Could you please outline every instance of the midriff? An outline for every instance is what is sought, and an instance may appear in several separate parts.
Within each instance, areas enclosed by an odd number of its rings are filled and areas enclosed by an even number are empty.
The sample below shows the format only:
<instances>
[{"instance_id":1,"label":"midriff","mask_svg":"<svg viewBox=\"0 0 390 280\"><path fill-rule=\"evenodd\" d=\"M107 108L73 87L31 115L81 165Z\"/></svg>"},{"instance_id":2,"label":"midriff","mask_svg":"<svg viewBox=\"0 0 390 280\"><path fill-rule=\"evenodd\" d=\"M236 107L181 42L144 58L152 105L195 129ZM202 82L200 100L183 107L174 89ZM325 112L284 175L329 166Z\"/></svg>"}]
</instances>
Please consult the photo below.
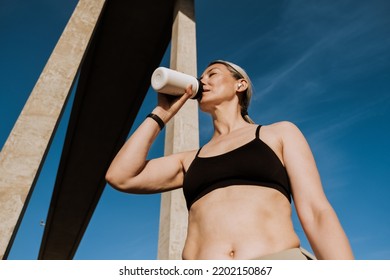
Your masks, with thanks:
<instances>
[{"instance_id":1,"label":"midriff","mask_svg":"<svg viewBox=\"0 0 390 280\"><path fill-rule=\"evenodd\" d=\"M204 196L193 204L189 212L189 219L187 239L182 254L183 259L251 259L278 252L286 249L300 247L299 239L294 230L291 218L291 205L284 195L272 188L255 186L240 185L217 189Z\"/></svg>"}]
</instances>

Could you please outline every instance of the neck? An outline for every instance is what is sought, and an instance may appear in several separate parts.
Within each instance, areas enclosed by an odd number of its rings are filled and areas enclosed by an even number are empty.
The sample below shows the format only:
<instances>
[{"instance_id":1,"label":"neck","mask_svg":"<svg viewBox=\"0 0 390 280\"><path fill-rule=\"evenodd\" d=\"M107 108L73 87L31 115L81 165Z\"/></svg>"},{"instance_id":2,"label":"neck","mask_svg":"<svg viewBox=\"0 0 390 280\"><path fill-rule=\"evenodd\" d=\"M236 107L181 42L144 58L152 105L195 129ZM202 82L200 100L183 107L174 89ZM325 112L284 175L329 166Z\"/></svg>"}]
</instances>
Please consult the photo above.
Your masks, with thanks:
<instances>
[{"instance_id":1,"label":"neck","mask_svg":"<svg viewBox=\"0 0 390 280\"><path fill-rule=\"evenodd\" d=\"M246 126L249 125L243 118L239 109L235 108L236 109L228 110L222 110L217 108L213 113L212 115L214 128L214 133L213 137L217 137L219 136L226 135L233 131Z\"/></svg>"}]
</instances>

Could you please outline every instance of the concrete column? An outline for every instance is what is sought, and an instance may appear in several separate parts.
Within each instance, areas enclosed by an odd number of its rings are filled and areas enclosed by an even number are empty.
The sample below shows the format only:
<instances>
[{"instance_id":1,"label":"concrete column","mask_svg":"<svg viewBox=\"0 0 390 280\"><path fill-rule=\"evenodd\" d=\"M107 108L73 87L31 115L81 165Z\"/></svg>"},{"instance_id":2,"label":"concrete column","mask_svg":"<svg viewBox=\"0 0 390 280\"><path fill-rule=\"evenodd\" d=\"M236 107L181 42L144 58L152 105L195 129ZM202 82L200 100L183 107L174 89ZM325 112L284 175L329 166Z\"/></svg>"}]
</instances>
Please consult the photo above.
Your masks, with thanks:
<instances>
[{"instance_id":1,"label":"concrete column","mask_svg":"<svg viewBox=\"0 0 390 280\"><path fill-rule=\"evenodd\" d=\"M28 197L33 188L58 123L65 104L98 19L106 0L80 0L29 97L0 154L0 259L6 258L24 212Z\"/></svg>"},{"instance_id":2,"label":"concrete column","mask_svg":"<svg viewBox=\"0 0 390 280\"><path fill-rule=\"evenodd\" d=\"M182 189L177 190L162 194L160 216L160 226L158 252L158 259L181 259L182 251L187 231L187 222L188 216ZM195 76L197 76L196 41L196 33L194 9L194 0L177 0L174 13L175 18L173 26L171 48L171 55L170 68ZM166 129L165 148L165 154L168 155L174 153L196 149L199 147L198 106L197 101L191 99L167 125Z\"/></svg>"}]
</instances>

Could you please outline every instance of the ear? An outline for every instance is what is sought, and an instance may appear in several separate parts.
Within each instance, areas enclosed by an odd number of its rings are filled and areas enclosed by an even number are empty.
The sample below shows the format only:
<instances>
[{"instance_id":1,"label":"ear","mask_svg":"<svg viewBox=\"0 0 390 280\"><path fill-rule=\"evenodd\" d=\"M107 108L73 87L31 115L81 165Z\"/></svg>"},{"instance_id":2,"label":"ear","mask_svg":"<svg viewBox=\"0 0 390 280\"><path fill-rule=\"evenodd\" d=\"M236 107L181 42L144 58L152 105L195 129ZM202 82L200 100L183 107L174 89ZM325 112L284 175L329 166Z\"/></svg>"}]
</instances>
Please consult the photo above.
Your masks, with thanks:
<instances>
[{"instance_id":1,"label":"ear","mask_svg":"<svg viewBox=\"0 0 390 280\"><path fill-rule=\"evenodd\" d=\"M238 81L237 79L236 87L236 91L240 93L246 91L248 87L248 82L244 79L239 79Z\"/></svg>"}]
</instances>

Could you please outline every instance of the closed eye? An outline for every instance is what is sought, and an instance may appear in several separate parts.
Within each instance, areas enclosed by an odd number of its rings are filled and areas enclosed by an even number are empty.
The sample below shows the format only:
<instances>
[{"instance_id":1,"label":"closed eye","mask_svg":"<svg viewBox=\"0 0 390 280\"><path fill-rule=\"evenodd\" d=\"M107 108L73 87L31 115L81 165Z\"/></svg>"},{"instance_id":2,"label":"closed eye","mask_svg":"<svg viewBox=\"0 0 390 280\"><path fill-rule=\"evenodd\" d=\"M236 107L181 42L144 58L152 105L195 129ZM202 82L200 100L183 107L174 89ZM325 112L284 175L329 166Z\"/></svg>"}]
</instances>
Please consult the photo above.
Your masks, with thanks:
<instances>
[{"instance_id":1,"label":"closed eye","mask_svg":"<svg viewBox=\"0 0 390 280\"><path fill-rule=\"evenodd\" d=\"M217 74L218 70L218 69L214 67L212 68L207 71L206 70L205 76L203 75L200 77L200 81L201 80L206 76L206 77L210 77L216 74Z\"/></svg>"}]
</instances>

